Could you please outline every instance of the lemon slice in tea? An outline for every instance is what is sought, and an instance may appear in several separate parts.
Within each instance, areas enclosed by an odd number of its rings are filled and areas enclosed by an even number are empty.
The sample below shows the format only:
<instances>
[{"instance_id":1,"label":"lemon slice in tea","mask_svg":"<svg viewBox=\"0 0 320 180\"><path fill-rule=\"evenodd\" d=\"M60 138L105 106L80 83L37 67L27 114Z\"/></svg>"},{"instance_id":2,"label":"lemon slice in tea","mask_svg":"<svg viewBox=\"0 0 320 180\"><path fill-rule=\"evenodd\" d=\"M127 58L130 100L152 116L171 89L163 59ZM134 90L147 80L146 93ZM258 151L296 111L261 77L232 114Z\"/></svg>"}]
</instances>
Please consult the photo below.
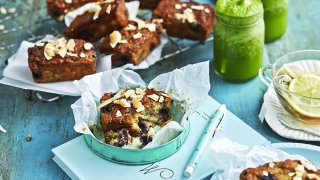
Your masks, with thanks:
<instances>
[{"instance_id":1,"label":"lemon slice in tea","mask_svg":"<svg viewBox=\"0 0 320 180\"><path fill-rule=\"evenodd\" d=\"M303 115L310 117L320 118L320 74L312 73L307 73L309 74L300 75L302 76L293 79L290 83L289 87L289 91L293 92L300 95L305 96L303 97L299 97L294 95L290 96L291 98L287 100L290 105L298 112ZM310 97L308 98L303 98L305 97ZM312 98L316 98L317 99L312 99Z\"/></svg>"}]
</instances>

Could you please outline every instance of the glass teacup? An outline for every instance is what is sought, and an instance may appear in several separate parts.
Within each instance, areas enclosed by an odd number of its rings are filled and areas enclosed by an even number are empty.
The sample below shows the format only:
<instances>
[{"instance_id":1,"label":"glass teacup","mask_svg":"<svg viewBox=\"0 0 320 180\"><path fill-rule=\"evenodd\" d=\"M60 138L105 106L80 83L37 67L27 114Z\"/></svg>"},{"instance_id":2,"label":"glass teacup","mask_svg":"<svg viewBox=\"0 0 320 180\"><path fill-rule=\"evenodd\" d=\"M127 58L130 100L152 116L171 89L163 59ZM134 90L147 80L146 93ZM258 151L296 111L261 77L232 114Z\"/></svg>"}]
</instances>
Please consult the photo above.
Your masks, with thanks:
<instances>
[{"instance_id":1,"label":"glass teacup","mask_svg":"<svg viewBox=\"0 0 320 180\"><path fill-rule=\"evenodd\" d=\"M272 65L268 65L261 68L259 74L262 81L268 85L272 82L272 84L279 100L284 109L292 115L295 119L309 123L320 123L320 50L303 50L290 53L281 57Z\"/></svg>"}]
</instances>

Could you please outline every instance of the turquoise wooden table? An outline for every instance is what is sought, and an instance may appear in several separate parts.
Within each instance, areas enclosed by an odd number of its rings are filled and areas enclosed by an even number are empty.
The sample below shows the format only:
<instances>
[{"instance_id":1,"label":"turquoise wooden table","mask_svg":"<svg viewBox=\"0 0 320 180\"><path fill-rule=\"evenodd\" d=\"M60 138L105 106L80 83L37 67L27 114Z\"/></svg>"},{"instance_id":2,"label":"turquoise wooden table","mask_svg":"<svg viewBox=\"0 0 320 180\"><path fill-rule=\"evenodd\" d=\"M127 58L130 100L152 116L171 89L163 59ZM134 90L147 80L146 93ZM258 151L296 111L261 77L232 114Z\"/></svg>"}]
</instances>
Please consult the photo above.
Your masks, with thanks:
<instances>
[{"instance_id":1,"label":"turquoise wooden table","mask_svg":"<svg viewBox=\"0 0 320 180\"><path fill-rule=\"evenodd\" d=\"M64 97L63 99L50 103L44 103L37 101L34 97L28 100L25 95L25 91L20 89L3 85L0 85L0 123L7 131L7 133L0 133L0 179L67 179L68 177L52 160L53 155L51 149L80 135L73 130L74 120L70 105L78 99L77 97ZM159 62L147 70L142 70L136 71L147 81L149 81L159 74L171 71L176 68L182 67L188 64L207 60L211 60L211 89L209 94L218 101L227 105L228 109L265 137L272 142L298 142L289 139L283 138L272 131L266 123L261 124L258 119L258 115L262 102L263 95L266 90L266 86L257 77L245 83L232 83L224 81L215 75L212 70L213 52L213 45L212 41L178 55ZM302 1L300 0L290 0L289 5L289 20L287 32L280 40L267 44L268 56L272 62L282 55L295 50L308 49L320 49L320 22L319 18L320 14L320 0L314 0ZM38 38L37 34L54 33L55 30L49 28L49 32L43 30L37 22L40 18L47 18L45 12L36 10L44 8L44 4L41 0L7 1L1 0L0 6L10 7L17 6L17 12L23 12L30 7L35 9L33 13L26 13L14 22L3 21L4 15L0 13L0 24L4 24L8 29L13 24L21 30L13 33L15 37L9 36L4 31L0 32L0 65L1 75L5 66L4 60L17 49L17 47L7 43L12 42L21 41L22 38L34 40ZM47 21L45 27L56 26L63 28L63 25L59 25L53 21ZM36 34L23 27L33 24ZM320 142L302 142L316 145L320 146ZM32 141L25 141L28 134L32 137Z\"/></svg>"}]
</instances>

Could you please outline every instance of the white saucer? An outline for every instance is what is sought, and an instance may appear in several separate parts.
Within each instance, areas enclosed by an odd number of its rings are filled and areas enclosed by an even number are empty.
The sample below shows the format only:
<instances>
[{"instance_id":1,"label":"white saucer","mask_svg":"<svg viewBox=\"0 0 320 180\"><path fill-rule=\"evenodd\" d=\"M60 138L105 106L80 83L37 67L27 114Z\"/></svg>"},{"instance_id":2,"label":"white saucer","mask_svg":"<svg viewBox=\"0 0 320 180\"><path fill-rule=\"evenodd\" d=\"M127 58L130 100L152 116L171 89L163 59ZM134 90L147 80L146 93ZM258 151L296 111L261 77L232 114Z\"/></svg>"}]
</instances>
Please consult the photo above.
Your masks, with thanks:
<instances>
[{"instance_id":1,"label":"white saucer","mask_svg":"<svg viewBox=\"0 0 320 180\"><path fill-rule=\"evenodd\" d=\"M263 103L259 117L263 122L264 118L268 124L271 128L274 131L281 136L291 139L309 141L320 141L320 136L319 134L317 135L313 133L307 132L308 131L292 128L291 128L280 122L277 116L281 114L287 115L290 116L286 111L281 105L272 86L269 86L268 91L265 93L264 98L264 103ZM320 128L319 131L320 133Z\"/></svg>"}]
</instances>

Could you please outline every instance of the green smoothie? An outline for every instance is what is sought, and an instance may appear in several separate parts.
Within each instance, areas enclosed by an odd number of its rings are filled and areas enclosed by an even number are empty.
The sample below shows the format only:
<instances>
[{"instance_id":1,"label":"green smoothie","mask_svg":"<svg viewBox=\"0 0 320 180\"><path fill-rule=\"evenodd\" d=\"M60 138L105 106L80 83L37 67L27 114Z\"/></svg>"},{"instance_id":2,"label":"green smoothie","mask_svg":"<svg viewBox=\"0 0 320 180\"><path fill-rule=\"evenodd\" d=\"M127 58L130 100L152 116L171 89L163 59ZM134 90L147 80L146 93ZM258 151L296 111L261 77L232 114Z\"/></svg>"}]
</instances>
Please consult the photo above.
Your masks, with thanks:
<instances>
[{"instance_id":1,"label":"green smoothie","mask_svg":"<svg viewBox=\"0 0 320 180\"><path fill-rule=\"evenodd\" d=\"M279 38L285 33L287 25L288 7L288 0L262 0L263 5L264 9L264 13L265 31L265 41L269 42L275 40Z\"/></svg>"},{"instance_id":2,"label":"green smoothie","mask_svg":"<svg viewBox=\"0 0 320 180\"><path fill-rule=\"evenodd\" d=\"M263 61L264 33L263 10L262 4L260 0L218 0L216 6L216 13L217 20L214 33L214 68L216 73L224 79L234 81L245 81L257 75Z\"/></svg>"}]
</instances>

